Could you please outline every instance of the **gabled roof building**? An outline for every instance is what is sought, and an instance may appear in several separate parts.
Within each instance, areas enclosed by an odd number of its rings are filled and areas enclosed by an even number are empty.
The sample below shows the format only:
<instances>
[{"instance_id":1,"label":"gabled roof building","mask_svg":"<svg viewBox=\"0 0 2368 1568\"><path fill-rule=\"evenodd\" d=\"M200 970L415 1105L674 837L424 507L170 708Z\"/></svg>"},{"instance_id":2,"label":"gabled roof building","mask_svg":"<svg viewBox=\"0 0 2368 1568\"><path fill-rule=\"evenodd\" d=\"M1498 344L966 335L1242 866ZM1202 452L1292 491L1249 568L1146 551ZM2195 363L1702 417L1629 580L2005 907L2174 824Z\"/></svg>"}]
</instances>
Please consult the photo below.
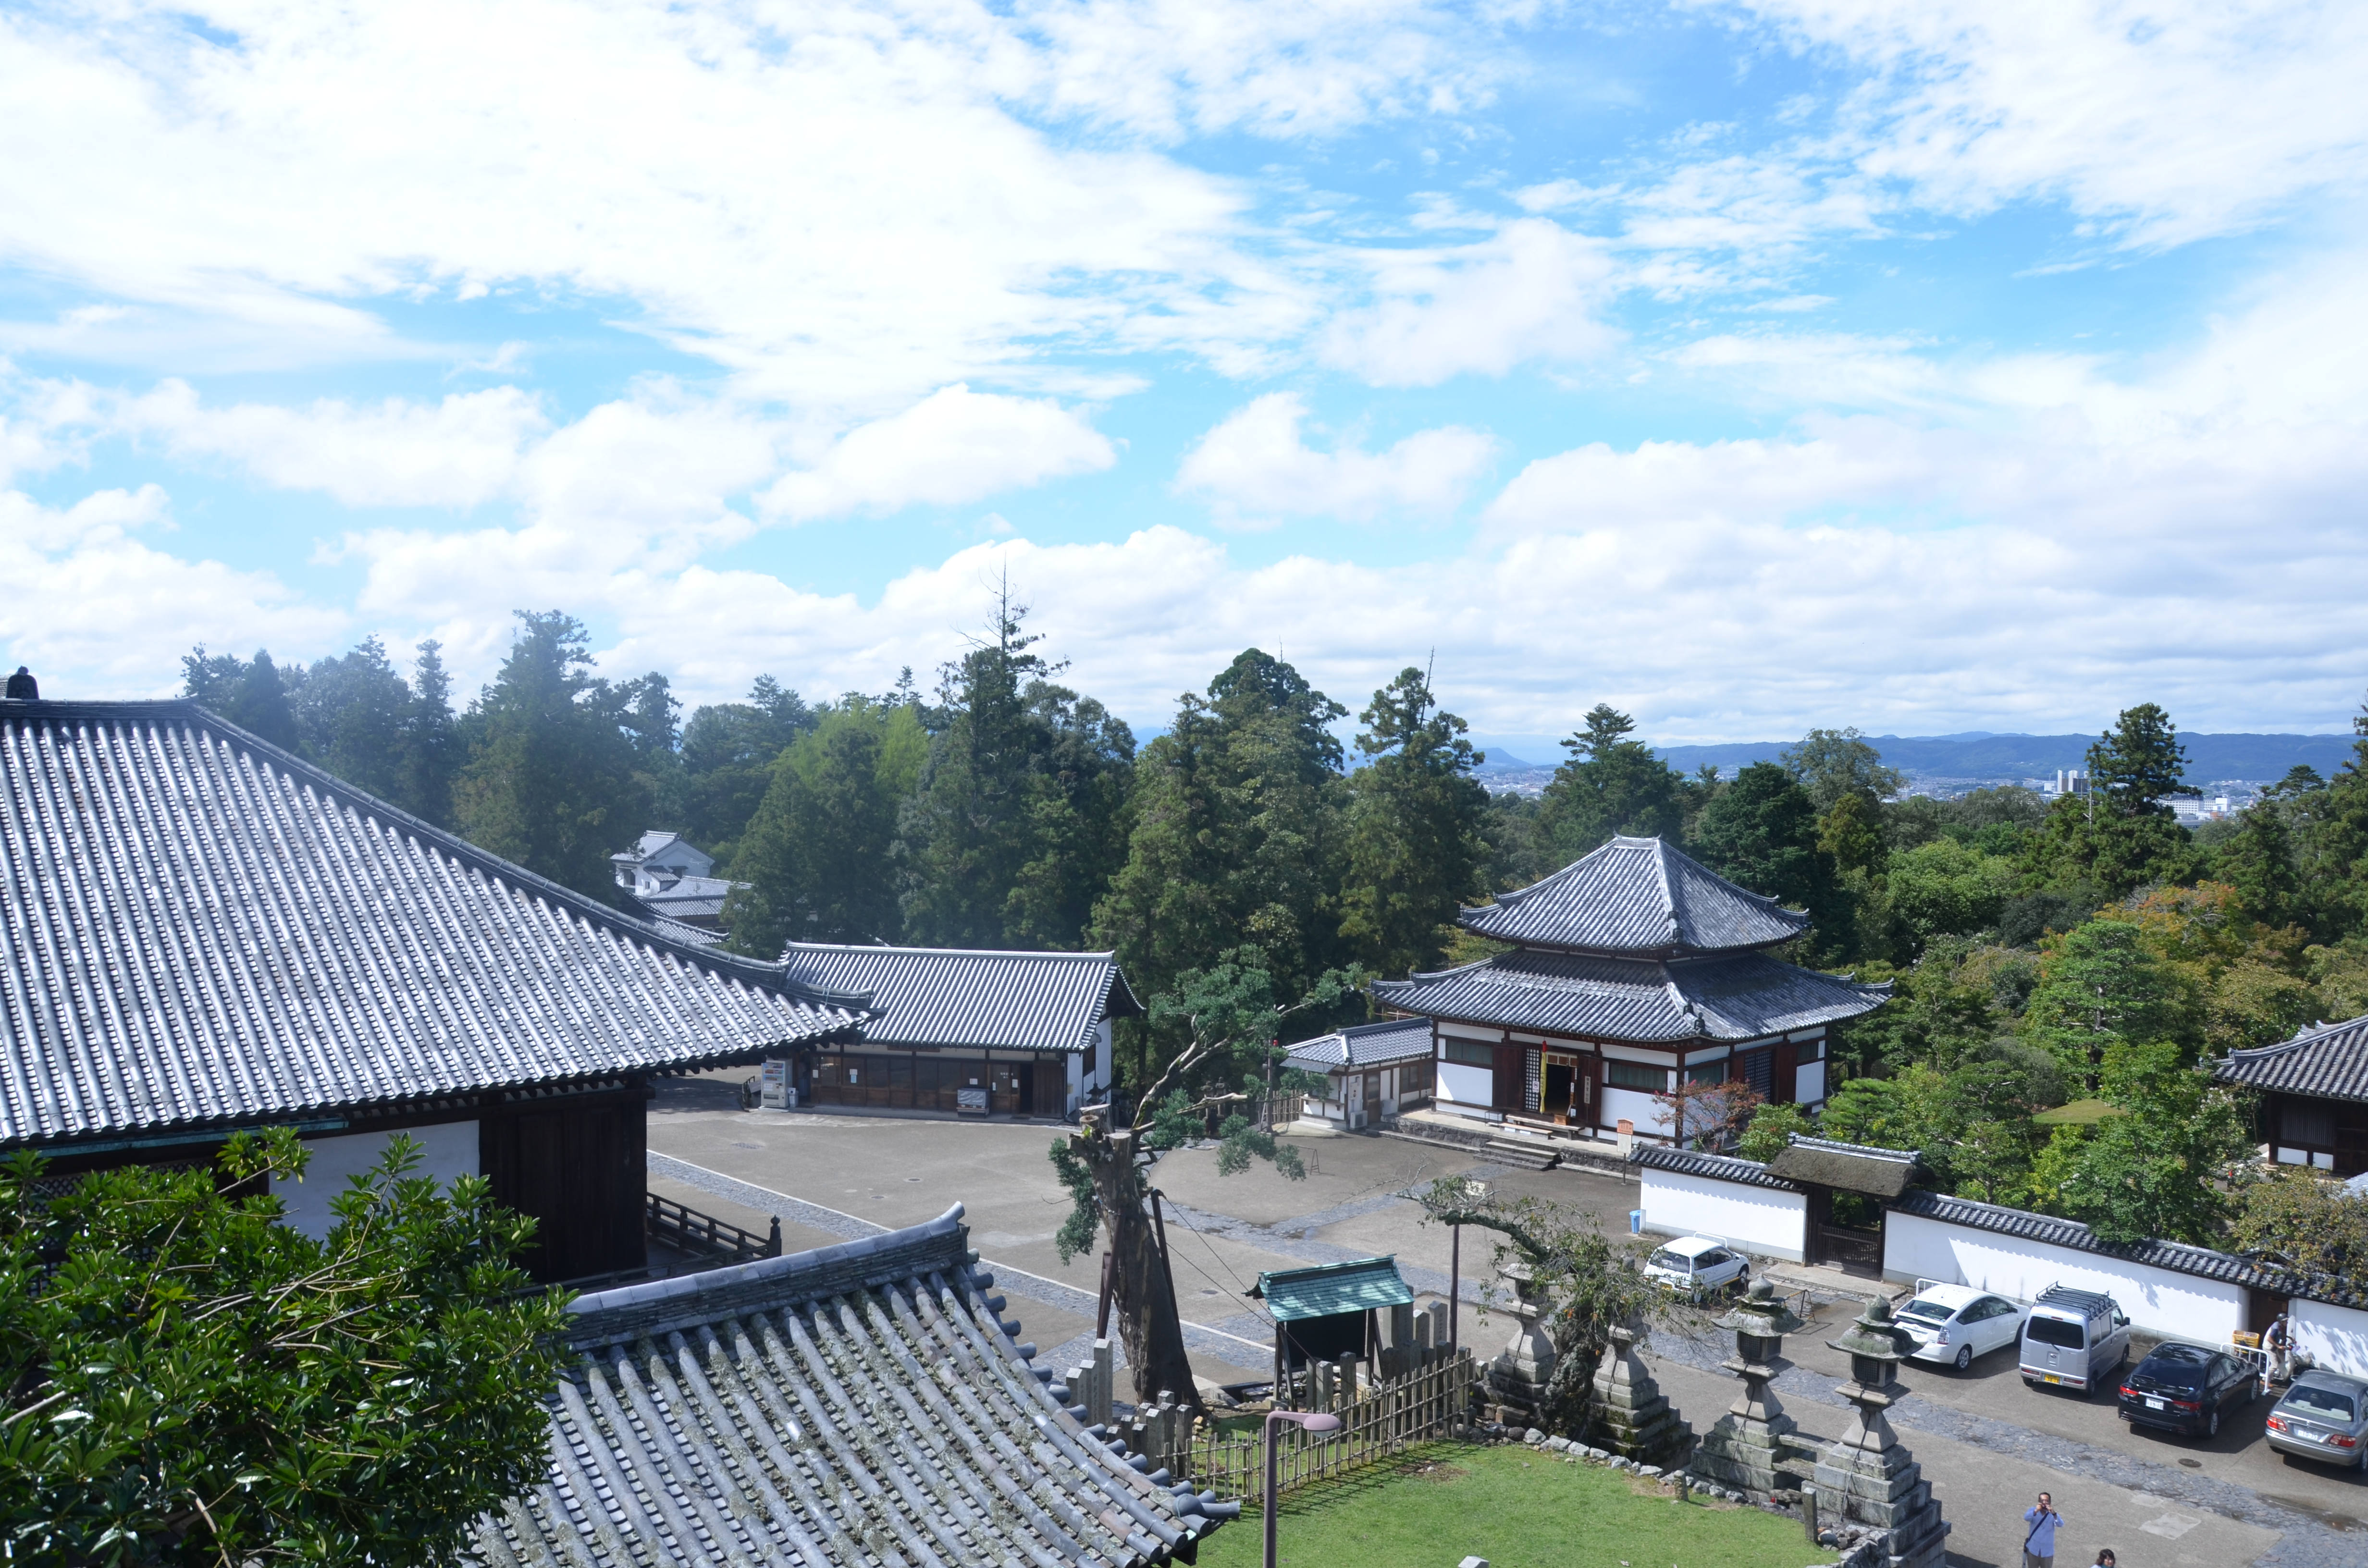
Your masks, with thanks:
<instances>
[{"instance_id":1,"label":"gabled roof building","mask_svg":"<svg viewBox=\"0 0 2368 1568\"><path fill-rule=\"evenodd\" d=\"M1328 1085L1322 1096L1310 1096L1305 1114L1354 1130L1431 1102L1434 1075L1434 1045L1429 1019L1416 1017L1350 1027L1289 1046L1285 1065L1326 1077Z\"/></svg>"},{"instance_id":2,"label":"gabled roof building","mask_svg":"<svg viewBox=\"0 0 2368 1568\"><path fill-rule=\"evenodd\" d=\"M113 1164L207 1160L233 1131L290 1125L308 1140L313 1166L286 1195L298 1222L326 1224L325 1199L404 1131L427 1148L427 1175L484 1174L498 1199L539 1220L532 1267L542 1278L575 1278L642 1267L644 1105L650 1075L758 1060L804 1043L854 1037L867 1014L864 999L801 983L781 968L690 943L522 869L370 797L188 702L0 702L0 1149L40 1149L61 1174Z\"/></svg>"},{"instance_id":3,"label":"gabled roof building","mask_svg":"<svg viewBox=\"0 0 2368 1568\"><path fill-rule=\"evenodd\" d=\"M1112 1021L1143 1013L1112 953L990 950L791 943L782 953L789 979L823 992L862 994L872 1009L860 1042L804 1053L798 1067L801 1103L936 1109L982 1115L1070 1115L1111 1085Z\"/></svg>"},{"instance_id":4,"label":"gabled roof building","mask_svg":"<svg viewBox=\"0 0 2368 1568\"><path fill-rule=\"evenodd\" d=\"M1124 1568L1194 1559L1199 1541L1240 1507L1143 1474L1095 1427L1082 1427L1017 1333L975 1261L959 1206L926 1224L811 1252L577 1298L571 1305L570 1366L551 1399L549 1464L541 1485L478 1520L469 1545L480 1568L671 1568L674 1564L791 1563L815 1568L1008 1563L1042 1568Z\"/></svg>"},{"instance_id":5,"label":"gabled roof building","mask_svg":"<svg viewBox=\"0 0 2368 1568\"><path fill-rule=\"evenodd\" d=\"M2275 1045L2230 1052L2214 1069L2216 1080L2253 1088L2260 1096L2260 1132L2276 1162L2308 1166L2345 1178L2368 1171L2368 1016L2336 1024L2319 1024Z\"/></svg>"},{"instance_id":6,"label":"gabled roof building","mask_svg":"<svg viewBox=\"0 0 2368 1568\"><path fill-rule=\"evenodd\" d=\"M1809 917L1728 881L1658 838L1618 837L1561 870L1486 907L1461 911L1458 924L1514 949L1457 969L1375 983L1372 994L1388 1008L1432 1021L1437 1042L1437 1108L1500 1121L1507 1115L1536 1118L1609 1137L1625 1121L1636 1136L1668 1138L1672 1131L1653 1097L1681 1082L1744 1081L1767 1099L1816 1106L1826 1097L1825 1049L1828 1027L1882 1006L1891 989L1787 964L1766 951L1805 932Z\"/></svg>"},{"instance_id":7,"label":"gabled roof building","mask_svg":"<svg viewBox=\"0 0 2368 1568\"><path fill-rule=\"evenodd\" d=\"M653 831L643 834L632 848L610 856L616 882L638 910L654 920L670 922L705 932L721 932L723 903L737 883L712 875L714 859L672 831Z\"/></svg>"}]
</instances>

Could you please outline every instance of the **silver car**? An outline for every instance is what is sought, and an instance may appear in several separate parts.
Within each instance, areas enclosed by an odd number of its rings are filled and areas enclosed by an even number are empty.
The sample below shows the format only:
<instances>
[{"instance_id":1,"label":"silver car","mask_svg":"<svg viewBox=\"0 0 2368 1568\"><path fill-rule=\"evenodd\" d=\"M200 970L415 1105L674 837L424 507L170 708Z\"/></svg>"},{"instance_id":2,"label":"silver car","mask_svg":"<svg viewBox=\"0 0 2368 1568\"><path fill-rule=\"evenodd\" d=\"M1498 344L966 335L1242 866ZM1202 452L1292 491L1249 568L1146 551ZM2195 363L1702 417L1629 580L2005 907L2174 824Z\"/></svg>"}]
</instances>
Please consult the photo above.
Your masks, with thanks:
<instances>
[{"instance_id":1,"label":"silver car","mask_svg":"<svg viewBox=\"0 0 2368 1568\"><path fill-rule=\"evenodd\" d=\"M2358 1470L2368 1470L2368 1381L2324 1370L2308 1370L2299 1374L2267 1418L2265 1436L2270 1446L2285 1453Z\"/></svg>"}]
</instances>

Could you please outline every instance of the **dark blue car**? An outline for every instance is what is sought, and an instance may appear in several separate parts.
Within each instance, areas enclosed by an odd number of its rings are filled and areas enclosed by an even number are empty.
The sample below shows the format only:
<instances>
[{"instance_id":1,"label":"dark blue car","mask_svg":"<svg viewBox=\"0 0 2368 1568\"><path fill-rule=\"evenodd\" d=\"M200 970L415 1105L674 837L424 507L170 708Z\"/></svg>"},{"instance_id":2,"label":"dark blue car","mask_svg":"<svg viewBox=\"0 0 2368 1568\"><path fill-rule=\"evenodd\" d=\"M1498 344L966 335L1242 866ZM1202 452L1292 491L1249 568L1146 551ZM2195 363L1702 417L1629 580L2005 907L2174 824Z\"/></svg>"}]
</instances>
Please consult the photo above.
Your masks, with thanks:
<instances>
[{"instance_id":1,"label":"dark blue car","mask_svg":"<svg viewBox=\"0 0 2368 1568\"><path fill-rule=\"evenodd\" d=\"M2192 1437L2216 1437L2226 1413L2248 1404L2263 1392L2260 1376L2253 1368L2221 1352L2203 1346L2173 1343L2157 1346L2123 1381L2119 1391L2119 1414L2131 1425L2153 1426Z\"/></svg>"}]
</instances>

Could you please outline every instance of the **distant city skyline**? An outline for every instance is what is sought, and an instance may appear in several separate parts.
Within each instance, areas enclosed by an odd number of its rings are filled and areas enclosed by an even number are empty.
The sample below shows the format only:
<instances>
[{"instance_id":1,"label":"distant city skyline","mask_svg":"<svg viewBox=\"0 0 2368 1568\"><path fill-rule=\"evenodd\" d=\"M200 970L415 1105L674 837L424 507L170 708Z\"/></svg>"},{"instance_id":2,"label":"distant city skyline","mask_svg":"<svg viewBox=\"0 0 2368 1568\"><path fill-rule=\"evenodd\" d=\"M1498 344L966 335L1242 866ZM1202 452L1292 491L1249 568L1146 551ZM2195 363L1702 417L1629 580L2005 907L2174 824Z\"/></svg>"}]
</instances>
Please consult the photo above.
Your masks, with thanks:
<instances>
[{"instance_id":1,"label":"distant city skyline","mask_svg":"<svg viewBox=\"0 0 2368 1568\"><path fill-rule=\"evenodd\" d=\"M17 8L0 27L0 657L63 696L166 695L191 644L306 663L379 635L400 665L433 636L467 695L499 664L517 608L582 615L605 674L666 673L689 704L734 698L765 672L816 699L932 674L980 632L1007 578L1073 684L1148 729L1249 644L1279 652L1353 711L1404 665L1434 663L1440 699L1486 733L1555 737L1604 699L1664 744L1749 741L1853 723L1871 733L2094 732L2145 700L2197 732L2341 733L2368 687L2368 22L2347 7L2055 5L1549 6L858 0L830 6L381 4L275 11L178 0L172 7Z\"/></svg>"}]
</instances>

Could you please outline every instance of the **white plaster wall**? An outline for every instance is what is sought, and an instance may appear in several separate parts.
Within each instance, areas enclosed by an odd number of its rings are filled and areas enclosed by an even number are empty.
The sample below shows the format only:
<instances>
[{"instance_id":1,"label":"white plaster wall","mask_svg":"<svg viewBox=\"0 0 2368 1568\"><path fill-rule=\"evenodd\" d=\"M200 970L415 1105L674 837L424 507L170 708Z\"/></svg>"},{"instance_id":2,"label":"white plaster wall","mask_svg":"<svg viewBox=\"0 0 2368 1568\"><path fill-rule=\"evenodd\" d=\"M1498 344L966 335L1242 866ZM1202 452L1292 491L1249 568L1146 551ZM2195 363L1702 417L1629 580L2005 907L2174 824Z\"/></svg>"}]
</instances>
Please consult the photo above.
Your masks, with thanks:
<instances>
[{"instance_id":1,"label":"white plaster wall","mask_svg":"<svg viewBox=\"0 0 2368 1568\"><path fill-rule=\"evenodd\" d=\"M2368 1312L2295 1298L2289 1308L2295 1352L2316 1365L2356 1377L2368 1378Z\"/></svg>"},{"instance_id":2,"label":"white plaster wall","mask_svg":"<svg viewBox=\"0 0 2368 1568\"><path fill-rule=\"evenodd\" d=\"M1799 1262L1804 1256L1806 1198L1802 1194L1641 1166L1639 1205L1645 1211L1645 1230L1661 1235L1706 1234L1723 1238L1748 1251Z\"/></svg>"},{"instance_id":3,"label":"white plaster wall","mask_svg":"<svg viewBox=\"0 0 2368 1568\"><path fill-rule=\"evenodd\" d=\"M1635 1134L1645 1136L1666 1136L1669 1130L1662 1108L1649 1093L1619 1087L1605 1084L1601 1092L1601 1104L1598 1114L1602 1125L1615 1127L1621 1119L1631 1119Z\"/></svg>"},{"instance_id":4,"label":"white plaster wall","mask_svg":"<svg viewBox=\"0 0 2368 1568\"><path fill-rule=\"evenodd\" d=\"M1490 1107L1493 1092L1493 1073L1491 1069L1443 1062L1438 1062L1439 1083L1437 1099L1484 1108Z\"/></svg>"},{"instance_id":5,"label":"white plaster wall","mask_svg":"<svg viewBox=\"0 0 2368 1568\"><path fill-rule=\"evenodd\" d=\"M2055 1284L2109 1293L2139 1330L2179 1339L2222 1345L2247 1323L2246 1292L2241 1286L1894 1211L1885 1219L1884 1277L1904 1282L1920 1278L1964 1284L2027 1302Z\"/></svg>"},{"instance_id":6,"label":"white plaster wall","mask_svg":"<svg viewBox=\"0 0 2368 1568\"><path fill-rule=\"evenodd\" d=\"M1821 1062L1803 1064L1796 1069L1795 1103L1815 1104L1826 1098L1825 1081L1827 1062Z\"/></svg>"},{"instance_id":7,"label":"white plaster wall","mask_svg":"<svg viewBox=\"0 0 2368 1568\"><path fill-rule=\"evenodd\" d=\"M373 1169L383 1157L393 1133L370 1133L304 1140L310 1159L302 1180L272 1179L271 1193L281 1200L284 1223L316 1239L324 1238L335 1221L330 1201L350 1188L349 1177ZM420 1159L410 1174L432 1176L445 1185L459 1176L479 1174L479 1123L472 1120L410 1128L402 1132L420 1145Z\"/></svg>"}]
</instances>

